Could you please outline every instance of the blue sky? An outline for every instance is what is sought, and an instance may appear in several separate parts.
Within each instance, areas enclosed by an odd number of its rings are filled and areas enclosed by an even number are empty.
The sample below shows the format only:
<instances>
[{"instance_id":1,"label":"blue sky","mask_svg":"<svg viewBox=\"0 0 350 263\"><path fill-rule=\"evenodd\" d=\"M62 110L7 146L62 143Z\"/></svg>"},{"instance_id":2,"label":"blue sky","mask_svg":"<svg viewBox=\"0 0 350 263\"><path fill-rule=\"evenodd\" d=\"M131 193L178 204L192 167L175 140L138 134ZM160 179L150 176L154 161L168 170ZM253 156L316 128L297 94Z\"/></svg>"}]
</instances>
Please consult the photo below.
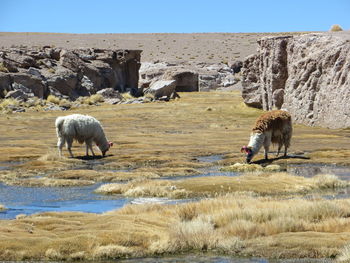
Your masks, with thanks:
<instances>
[{"instance_id":1,"label":"blue sky","mask_svg":"<svg viewBox=\"0 0 350 263\"><path fill-rule=\"evenodd\" d=\"M334 24L338 24L345 30L350 30L350 0L222 0L129 0L125 1L115 0L59 0L0 0L0 31L15 32L49 32L72 33L156 33L160 32L175 33L210 32L276 32L299 31L327 31Z\"/></svg>"}]
</instances>

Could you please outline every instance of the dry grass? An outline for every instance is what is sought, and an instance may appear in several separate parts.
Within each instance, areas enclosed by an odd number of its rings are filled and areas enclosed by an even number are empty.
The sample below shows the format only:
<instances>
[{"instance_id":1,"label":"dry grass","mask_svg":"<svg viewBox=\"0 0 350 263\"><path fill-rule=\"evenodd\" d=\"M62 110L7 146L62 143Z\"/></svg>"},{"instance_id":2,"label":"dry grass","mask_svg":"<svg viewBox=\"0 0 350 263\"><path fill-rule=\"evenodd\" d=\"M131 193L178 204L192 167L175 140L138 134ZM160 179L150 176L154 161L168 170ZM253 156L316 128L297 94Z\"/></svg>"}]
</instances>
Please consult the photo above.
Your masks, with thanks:
<instances>
[{"instance_id":1,"label":"dry grass","mask_svg":"<svg viewBox=\"0 0 350 263\"><path fill-rule=\"evenodd\" d=\"M98 94L94 94L88 97L84 97L81 101L83 104L94 105L98 103L102 103L104 100L102 95Z\"/></svg>"},{"instance_id":2,"label":"dry grass","mask_svg":"<svg viewBox=\"0 0 350 263\"><path fill-rule=\"evenodd\" d=\"M281 166L279 165L268 165L264 167L257 164L249 164L235 163L235 164L221 168L220 170L222 171L235 172L251 172L262 171L277 172L282 170Z\"/></svg>"},{"instance_id":3,"label":"dry grass","mask_svg":"<svg viewBox=\"0 0 350 263\"><path fill-rule=\"evenodd\" d=\"M108 139L116 143L105 158L88 160L82 158L85 154L85 146L73 144L73 152L77 158L57 158L56 147L57 140L53 121L63 112L30 112L0 115L0 147L2 151L0 158L1 165L10 166L13 170L1 172L0 179L26 182L26 184L39 184L30 180L43 173L50 176L45 179L52 182L61 180L82 181L113 181L137 179L125 185L135 186L129 189L117 186L131 195L167 196L169 192L176 196L216 196L234 192L246 191L264 194L282 195L286 200L248 196L239 194L175 206L154 205L128 206L119 211L101 215L77 213L47 213L29 216L22 216L15 220L0 220L0 260L27 260L31 259L70 260L87 260L142 256L196 250L210 250L214 252L271 257L333 257L339 254L342 248L350 242L349 200L338 201L286 199L284 194L305 193L342 186L342 182L331 176L309 179L281 173L270 173L248 174L237 177L214 177L196 178L179 181L154 181L143 179L166 176L195 174L199 168L209 165L196 161L198 156L222 154L227 158L221 164L243 163L244 157L240 152L241 146L247 143L251 127L262 111L244 106L239 92L203 93L180 93L181 99L165 103L132 104L89 106L69 111L69 113L90 114L101 121ZM333 130L295 125L290 152L308 152L309 160L297 158L272 159L273 163L284 167L291 163L327 163L350 164L350 151L349 130ZM78 172L73 170L95 162L94 172L85 170ZM261 153L254 160L264 158Z\"/></svg>"},{"instance_id":4,"label":"dry grass","mask_svg":"<svg viewBox=\"0 0 350 263\"><path fill-rule=\"evenodd\" d=\"M340 25L336 24L334 25L332 25L330 29L330 31L334 32L343 31L343 30Z\"/></svg>"},{"instance_id":5,"label":"dry grass","mask_svg":"<svg viewBox=\"0 0 350 263\"><path fill-rule=\"evenodd\" d=\"M49 95L47 98L47 101L55 104L58 105L60 104L61 99L53 95Z\"/></svg>"},{"instance_id":6,"label":"dry grass","mask_svg":"<svg viewBox=\"0 0 350 263\"><path fill-rule=\"evenodd\" d=\"M162 167L165 175L166 167L173 168L183 167L196 168L199 163L193 160L196 156L216 154L227 154L227 163L243 162L245 156L239 152L242 145L248 141L249 132L256 118L261 114L260 110L249 108L243 104L239 92L220 93L212 92L210 93L183 93L180 100L163 103L133 104L121 105L103 105L99 107L88 107L70 111L70 113L79 113L91 115L99 119L104 127L108 139L116 143L107 156L103 161L106 167L121 169L133 167L137 168ZM30 112L25 113L6 115L0 115L0 146L3 150L0 161L29 160L38 159L52 150L56 151L56 138L54 126L54 120L61 112ZM344 130L330 130L297 125L293 131L296 139L292 139L291 151L310 151L310 161L296 158L274 160L275 163L284 165L297 162L330 162L335 163L339 160L345 164L350 164L350 150L345 150L340 154L334 154L340 152L333 147L340 144L345 149L350 149L350 143L347 137L350 131ZM85 156L85 147L75 143L72 148L76 156ZM328 158L317 155L311 155L315 152L329 154ZM210 112L205 109L214 105L215 109ZM254 160L259 160L263 154L259 154ZM64 163L71 159L63 159ZM309 137L311 133L315 138ZM321 140L318 136L324 136Z\"/></svg>"},{"instance_id":7,"label":"dry grass","mask_svg":"<svg viewBox=\"0 0 350 263\"><path fill-rule=\"evenodd\" d=\"M0 100L0 109L3 110L7 108L5 107L12 106L19 106L20 104L21 103L17 100L12 98L7 98L9 99L4 99Z\"/></svg>"},{"instance_id":8,"label":"dry grass","mask_svg":"<svg viewBox=\"0 0 350 263\"><path fill-rule=\"evenodd\" d=\"M150 197L148 196L157 197L184 198L186 198L190 194L183 189L179 189L176 187L176 183L172 183L171 181L161 180L152 180L143 179L139 180L135 180L130 182L126 184L116 184L118 183L111 184L107 184L103 185L96 189L96 193L107 194L122 194L128 197Z\"/></svg>"},{"instance_id":9,"label":"dry grass","mask_svg":"<svg viewBox=\"0 0 350 263\"><path fill-rule=\"evenodd\" d=\"M337 258L336 262L342 262L346 263L350 262L350 246L349 244L345 246L343 246L345 247L341 249L340 254Z\"/></svg>"},{"instance_id":10,"label":"dry grass","mask_svg":"<svg viewBox=\"0 0 350 263\"><path fill-rule=\"evenodd\" d=\"M77 213L47 213L19 218L15 220L2 221L0 225L0 260L45 260L70 260L74 259L91 260L149 256L162 254L201 251L211 251L217 253L225 253L237 256L242 255L283 258L293 257L297 258L310 257L319 258L345 255L344 248L350 240L350 223L348 219L350 212L350 200L324 200L320 199L310 200L295 199L279 200L272 198L255 197L254 195L237 193L218 198L180 205L130 205L120 210L100 215Z\"/></svg>"},{"instance_id":11,"label":"dry grass","mask_svg":"<svg viewBox=\"0 0 350 263\"><path fill-rule=\"evenodd\" d=\"M33 187L68 187L77 186L90 185L96 183L93 181L89 180L85 180L63 179L41 178L26 178L24 179L13 179L5 181L4 182L5 184L10 185L24 186Z\"/></svg>"},{"instance_id":12,"label":"dry grass","mask_svg":"<svg viewBox=\"0 0 350 263\"><path fill-rule=\"evenodd\" d=\"M307 178L291 175L287 173L268 173L252 173L234 177L221 176L219 177L204 177L192 178L179 181L163 180L149 180L145 179L132 181L126 184L120 184L116 183L103 185L96 190L97 193L106 194L122 194L129 197L162 197L177 198L200 197L213 197L229 193L249 191L263 195L274 195L317 192L323 190L330 190L347 187L350 183L339 179L333 175L318 175L312 178Z\"/></svg>"},{"instance_id":13,"label":"dry grass","mask_svg":"<svg viewBox=\"0 0 350 263\"><path fill-rule=\"evenodd\" d=\"M0 63L0 72L8 73L9 72L6 66L1 62Z\"/></svg>"}]
</instances>

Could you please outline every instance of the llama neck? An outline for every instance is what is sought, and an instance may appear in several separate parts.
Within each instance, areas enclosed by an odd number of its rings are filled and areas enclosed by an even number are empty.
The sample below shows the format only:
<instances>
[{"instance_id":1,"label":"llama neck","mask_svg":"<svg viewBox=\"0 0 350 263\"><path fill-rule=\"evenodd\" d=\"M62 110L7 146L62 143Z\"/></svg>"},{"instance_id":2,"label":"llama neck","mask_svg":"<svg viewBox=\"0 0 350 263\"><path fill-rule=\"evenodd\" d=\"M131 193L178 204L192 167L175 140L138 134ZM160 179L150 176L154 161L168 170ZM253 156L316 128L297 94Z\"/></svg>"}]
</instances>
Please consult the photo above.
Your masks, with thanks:
<instances>
[{"instance_id":1,"label":"llama neck","mask_svg":"<svg viewBox=\"0 0 350 263\"><path fill-rule=\"evenodd\" d=\"M266 136L262 133L252 133L248 146L249 147L251 147L253 154L254 155L258 153L263 144L265 137Z\"/></svg>"},{"instance_id":2,"label":"llama neck","mask_svg":"<svg viewBox=\"0 0 350 263\"><path fill-rule=\"evenodd\" d=\"M108 148L108 142L106 138L104 133L102 131L99 136L94 139L96 140L94 140L96 144L100 149L102 151Z\"/></svg>"}]
</instances>

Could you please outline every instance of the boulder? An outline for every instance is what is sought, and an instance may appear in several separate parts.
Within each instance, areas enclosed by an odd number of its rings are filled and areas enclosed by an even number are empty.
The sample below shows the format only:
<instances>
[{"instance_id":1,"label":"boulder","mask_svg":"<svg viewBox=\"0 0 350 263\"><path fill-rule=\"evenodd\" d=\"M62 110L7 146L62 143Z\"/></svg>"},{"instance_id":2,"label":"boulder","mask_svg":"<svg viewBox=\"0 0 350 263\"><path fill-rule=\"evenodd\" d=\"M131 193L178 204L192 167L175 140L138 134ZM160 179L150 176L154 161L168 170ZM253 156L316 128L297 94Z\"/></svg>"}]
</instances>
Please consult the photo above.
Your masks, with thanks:
<instances>
[{"instance_id":1,"label":"boulder","mask_svg":"<svg viewBox=\"0 0 350 263\"><path fill-rule=\"evenodd\" d=\"M66 70L63 69L58 71L53 75L47 78L47 84L49 88L49 89L53 89L57 91L63 95L67 96L73 99L73 98L77 97L74 95L77 95L73 92L77 87L78 81L77 74L70 70L66 69Z\"/></svg>"},{"instance_id":2,"label":"boulder","mask_svg":"<svg viewBox=\"0 0 350 263\"><path fill-rule=\"evenodd\" d=\"M113 99L111 98L116 99L123 100L123 96L117 91L111 88L108 88L101 90L96 93L101 95L106 99Z\"/></svg>"},{"instance_id":3,"label":"boulder","mask_svg":"<svg viewBox=\"0 0 350 263\"><path fill-rule=\"evenodd\" d=\"M122 92L130 91L137 92L138 86L141 50L122 50L100 49L63 49L46 46L44 47L31 47L9 48L0 50L1 73L8 74L8 77L0 76L0 97L4 96L6 92L14 81L24 87L30 88L37 97L44 98L50 93L60 97L68 97L73 100L80 96L85 96L93 94L102 89L107 88L112 88L117 89Z\"/></svg>"},{"instance_id":4,"label":"boulder","mask_svg":"<svg viewBox=\"0 0 350 263\"><path fill-rule=\"evenodd\" d=\"M231 63L229 67L230 67L233 73L238 73L240 72L242 67L243 67L243 62L241 61L237 61L233 62L232 65Z\"/></svg>"},{"instance_id":5,"label":"boulder","mask_svg":"<svg viewBox=\"0 0 350 263\"><path fill-rule=\"evenodd\" d=\"M11 90L12 88L11 84L12 82L10 75L2 72L0 72L0 98L4 98L6 92Z\"/></svg>"},{"instance_id":6,"label":"boulder","mask_svg":"<svg viewBox=\"0 0 350 263\"><path fill-rule=\"evenodd\" d=\"M48 90L42 79L34 75L32 75L24 73L10 73L10 74L12 81L12 86L15 84L19 84L28 89L34 94L34 96L41 98L46 98L48 93Z\"/></svg>"},{"instance_id":7,"label":"boulder","mask_svg":"<svg viewBox=\"0 0 350 263\"><path fill-rule=\"evenodd\" d=\"M220 74L217 72L207 72L199 74L199 91L208 91L217 89L219 86L220 80Z\"/></svg>"},{"instance_id":8,"label":"boulder","mask_svg":"<svg viewBox=\"0 0 350 263\"><path fill-rule=\"evenodd\" d=\"M159 80L161 81L157 81L151 85L147 92L148 93L154 96L155 99L158 99L164 97L164 96L168 98L169 100L173 95L174 97L176 86L176 81L174 80Z\"/></svg>"},{"instance_id":9,"label":"boulder","mask_svg":"<svg viewBox=\"0 0 350 263\"><path fill-rule=\"evenodd\" d=\"M350 83L350 32L345 31L334 33L316 33L297 36L269 37L258 40L259 47L258 53L248 58L244 61L242 70L243 84L242 94L247 104L251 104L250 100L254 92L261 100L261 104L254 105L268 111L274 108L282 108L290 112L294 121L303 124L333 128L345 128L350 127L350 108L348 104L350 97L349 89Z\"/></svg>"},{"instance_id":10,"label":"boulder","mask_svg":"<svg viewBox=\"0 0 350 263\"><path fill-rule=\"evenodd\" d=\"M17 90L12 90L10 91L6 94L5 99L7 99L11 98L15 99L19 101L27 101L28 99L29 98L34 96L34 94L32 93L26 93L24 90L20 89L15 89Z\"/></svg>"},{"instance_id":11,"label":"boulder","mask_svg":"<svg viewBox=\"0 0 350 263\"><path fill-rule=\"evenodd\" d=\"M175 87L176 92L188 92L199 91L199 88L198 73L193 71L187 70L178 70L174 71L168 71L164 74L163 79L166 80L175 80L175 81L176 89Z\"/></svg>"}]
</instances>

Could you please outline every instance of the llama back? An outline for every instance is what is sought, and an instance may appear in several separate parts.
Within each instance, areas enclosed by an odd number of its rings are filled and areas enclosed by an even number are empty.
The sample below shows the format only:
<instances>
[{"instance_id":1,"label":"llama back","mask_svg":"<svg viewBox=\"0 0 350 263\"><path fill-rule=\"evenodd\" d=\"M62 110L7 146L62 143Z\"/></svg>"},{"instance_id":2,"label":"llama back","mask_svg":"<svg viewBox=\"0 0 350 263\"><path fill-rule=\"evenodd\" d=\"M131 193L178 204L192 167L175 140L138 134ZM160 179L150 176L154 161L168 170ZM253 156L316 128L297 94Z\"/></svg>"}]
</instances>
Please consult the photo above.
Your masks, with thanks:
<instances>
[{"instance_id":1,"label":"llama back","mask_svg":"<svg viewBox=\"0 0 350 263\"><path fill-rule=\"evenodd\" d=\"M280 131L282 132L288 124L291 128L291 117L289 113L285 111L281 110L275 110L266 113L260 116L257 120L254 127L253 128L253 132L260 132L262 133L269 130L276 131Z\"/></svg>"}]
</instances>

